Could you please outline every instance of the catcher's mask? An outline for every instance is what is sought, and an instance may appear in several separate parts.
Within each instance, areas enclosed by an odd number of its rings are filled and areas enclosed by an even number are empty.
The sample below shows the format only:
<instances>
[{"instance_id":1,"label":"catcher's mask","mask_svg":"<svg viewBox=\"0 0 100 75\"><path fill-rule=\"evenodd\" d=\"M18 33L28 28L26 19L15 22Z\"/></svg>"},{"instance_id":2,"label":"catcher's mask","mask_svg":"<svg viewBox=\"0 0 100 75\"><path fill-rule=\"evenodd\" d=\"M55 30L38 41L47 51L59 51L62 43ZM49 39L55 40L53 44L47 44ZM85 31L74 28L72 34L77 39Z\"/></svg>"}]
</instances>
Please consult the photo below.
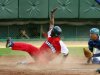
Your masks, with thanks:
<instances>
[{"instance_id":1,"label":"catcher's mask","mask_svg":"<svg viewBox=\"0 0 100 75\"><path fill-rule=\"evenodd\" d=\"M54 26L51 33L51 37L56 37L61 35L62 31L62 29L58 26Z\"/></svg>"}]
</instances>

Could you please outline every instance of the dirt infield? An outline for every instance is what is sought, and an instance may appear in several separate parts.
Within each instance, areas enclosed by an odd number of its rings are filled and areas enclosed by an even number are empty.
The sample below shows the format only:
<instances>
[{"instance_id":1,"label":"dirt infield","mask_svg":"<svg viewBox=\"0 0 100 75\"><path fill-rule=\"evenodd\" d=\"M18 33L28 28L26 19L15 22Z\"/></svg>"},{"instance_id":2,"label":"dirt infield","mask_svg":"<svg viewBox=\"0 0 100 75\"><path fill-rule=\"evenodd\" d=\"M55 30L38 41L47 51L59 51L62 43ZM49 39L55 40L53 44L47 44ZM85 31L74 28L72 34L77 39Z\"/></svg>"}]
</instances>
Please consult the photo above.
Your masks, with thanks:
<instances>
[{"instance_id":1,"label":"dirt infield","mask_svg":"<svg viewBox=\"0 0 100 75\"><path fill-rule=\"evenodd\" d=\"M96 69L100 67L99 65L95 65L89 64L90 65L85 64L86 60L83 56L82 58L80 57L75 57L69 56L64 63L61 64L59 61L60 59L59 57L54 60L48 64L26 64L28 65L23 64L25 65L19 64L16 63L22 61L26 60L25 61L27 60L29 62L33 60L33 59L28 56L0 56L0 75L98 75L95 71Z\"/></svg>"},{"instance_id":2,"label":"dirt infield","mask_svg":"<svg viewBox=\"0 0 100 75\"><path fill-rule=\"evenodd\" d=\"M66 58L65 62L61 63L61 61L60 63L61 59L62 58L58 57L52 61L48 64L27 64L21 65L23 64L16 64L21 61L33 62L34 60L28 55L26 56L0 56L0 75L100 75L95 72L98 67L99 69L100 65L86 64L86 59L83 57L77 57L69 55L67 59ZM76 42L69 42L65 41L65 44L69 47L77 47L81 46L81 47L85 46L85 47L87 46L87 42L83 41L85 42L81 42L81 45L80 42L74 41ZM29 43L35 46L40 47L43 42L43 41L36 41L32 42L26 42ZM1 42L0 44L2 48L5 48L5 42Z\"/></svg>"}]
</instances>

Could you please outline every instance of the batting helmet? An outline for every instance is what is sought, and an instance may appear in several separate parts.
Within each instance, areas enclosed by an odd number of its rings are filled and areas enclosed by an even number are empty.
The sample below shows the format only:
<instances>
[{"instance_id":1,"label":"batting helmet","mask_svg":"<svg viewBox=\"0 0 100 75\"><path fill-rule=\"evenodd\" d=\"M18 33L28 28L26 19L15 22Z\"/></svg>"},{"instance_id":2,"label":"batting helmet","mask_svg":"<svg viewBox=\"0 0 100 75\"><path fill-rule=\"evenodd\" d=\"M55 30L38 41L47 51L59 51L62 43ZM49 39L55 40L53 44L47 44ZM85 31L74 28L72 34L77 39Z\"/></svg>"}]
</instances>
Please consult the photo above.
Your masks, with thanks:
<instances>
[{"instance_id":1,"label":"batting helmet","mask_svg":"<svg viewBox=\"0 0 100 75\"><path fill-rule=\"evenodd\" d=\"M51 33L51 36L54 37L60 36L61 32L62 34L62 29L58 26L54 26Z\"/></svg>"},{"instance_id":2,"label":"batting helmet","mask_svg":"<svg viewBox=\"0 0 100 75\"><path fill-rule=\"evenodd\" d=\"M99 37L99 29L97 28L93 28L91 29L90 30L90 34L97 34Z\"/></svg>"}]
</instances>

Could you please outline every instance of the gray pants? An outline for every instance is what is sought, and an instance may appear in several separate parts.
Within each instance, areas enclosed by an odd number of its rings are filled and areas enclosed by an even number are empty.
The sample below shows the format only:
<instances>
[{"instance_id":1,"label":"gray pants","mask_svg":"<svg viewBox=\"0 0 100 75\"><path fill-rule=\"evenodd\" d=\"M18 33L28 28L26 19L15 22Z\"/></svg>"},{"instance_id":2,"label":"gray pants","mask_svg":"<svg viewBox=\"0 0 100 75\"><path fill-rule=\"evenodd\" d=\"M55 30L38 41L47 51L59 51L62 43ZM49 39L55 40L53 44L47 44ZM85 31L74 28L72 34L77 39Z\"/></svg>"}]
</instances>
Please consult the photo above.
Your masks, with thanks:
<instances>
[{"instance_id":1,"label":"gray pants","mask_svg":"<svg viewBox=\"0 0 100 75\"><path fill-rule=\"evenodd\" d=\"M95 64L100 64L100 57L92 57L92 63Z\"/></svg>"}]
</instances>

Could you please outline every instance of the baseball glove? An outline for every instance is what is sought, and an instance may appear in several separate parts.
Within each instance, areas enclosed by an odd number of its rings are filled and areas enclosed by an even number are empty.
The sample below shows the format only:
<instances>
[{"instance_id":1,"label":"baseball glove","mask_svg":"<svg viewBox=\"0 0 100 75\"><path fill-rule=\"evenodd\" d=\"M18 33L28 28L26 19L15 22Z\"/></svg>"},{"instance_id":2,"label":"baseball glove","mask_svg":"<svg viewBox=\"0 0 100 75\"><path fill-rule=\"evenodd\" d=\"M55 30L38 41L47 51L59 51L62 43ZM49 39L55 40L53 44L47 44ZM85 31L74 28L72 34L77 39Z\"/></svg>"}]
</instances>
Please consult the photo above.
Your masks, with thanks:
<instances>
[{"instance_id":1,"label":"baseball glove","mask_svg":"<svg viewBox=\"0 0 100 75\"><path fill-rule=\"evenodd\" d=\"M85 57L89 59L90 58L93 56L93 53L89 50L85 48L83 48L84 54Z\"/></svg>"}]
</instances>

